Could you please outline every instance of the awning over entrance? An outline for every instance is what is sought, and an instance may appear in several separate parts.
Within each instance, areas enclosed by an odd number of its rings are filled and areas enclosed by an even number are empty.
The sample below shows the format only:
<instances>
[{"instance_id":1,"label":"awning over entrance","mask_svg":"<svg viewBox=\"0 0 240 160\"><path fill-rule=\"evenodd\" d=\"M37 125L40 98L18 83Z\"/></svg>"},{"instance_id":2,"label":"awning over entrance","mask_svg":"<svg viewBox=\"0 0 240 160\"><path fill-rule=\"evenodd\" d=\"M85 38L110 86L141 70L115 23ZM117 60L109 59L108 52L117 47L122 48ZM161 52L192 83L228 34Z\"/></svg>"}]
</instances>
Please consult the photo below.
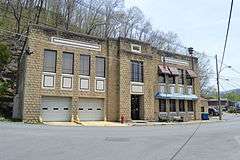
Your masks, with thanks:
<instances>
[{"instance_id":1,"label":"awning over entrance","mask_svg":"<svg viewBox=\"0 0 240 160\"><path fill-rule=\"evenodd\" d=\"M174 67L168 67L172 75L178 76L179 74L178 69Z\"/></svg>"},{"instance_id":2,"label":"awning over entrance","mask_svg":"<svg viewBox=\"0 0 240 160\"><path fill-rule=\"evenodd\" d=\"M170 94L162 93L158 92L156 95L156 98L161 99L171 99L186 100L197 100L198 98L197 96L193 94L191 95L185 95L176 93L174 94Z\"/></svg>"},{"instance_id":3,"label":"awning over entrance","mask_svg":"<svg viewBox=\"0 0 240 160\"><path fill-rule=\"evenodd\" d=\"M197 78L197 74L192 70L187 70L187 73L191 76L189 77L196 78Z\"/></svg>"},{"instance_id":4,"label":"awning over entrance","mask_svg":"<svg viewBox=\"0 0 240 160\"><path fill-rule=\"evenodd\" d=\"M169 71L167 66L159 65L159 69L161 73L166 74L171 74L170 71Z\"/></svg>"}]
</instances>

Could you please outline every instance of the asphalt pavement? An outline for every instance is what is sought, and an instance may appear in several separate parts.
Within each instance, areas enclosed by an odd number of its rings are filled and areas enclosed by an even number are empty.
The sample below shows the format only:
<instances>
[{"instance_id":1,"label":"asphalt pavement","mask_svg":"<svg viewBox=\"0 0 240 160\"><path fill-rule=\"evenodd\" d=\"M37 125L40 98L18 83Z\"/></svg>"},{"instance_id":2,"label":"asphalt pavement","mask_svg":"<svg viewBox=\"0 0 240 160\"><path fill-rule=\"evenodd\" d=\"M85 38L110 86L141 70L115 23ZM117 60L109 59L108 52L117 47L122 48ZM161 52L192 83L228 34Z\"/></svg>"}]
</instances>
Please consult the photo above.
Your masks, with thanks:
<instances>
[{"instance_id":1,"label":"asphalt pavement","mask_svg":"<svg viewBox=\"0 0 240 160\"><path fill-rule=\"evenodd\" d=\"M0 160L169 160L172 158L176 160L238 160L240 156L240 116L227 114L223 116L226 121L200 124L175 125L153 126L129 127L91 127L71 126L67 127L61 126L35 125L19 123L4 122L0 122ZM192 133L199 127L195 134ZM184 148L180 149L184 144ZM172 156L176 154L174 158Z\"/></svg>"}]
</instances>

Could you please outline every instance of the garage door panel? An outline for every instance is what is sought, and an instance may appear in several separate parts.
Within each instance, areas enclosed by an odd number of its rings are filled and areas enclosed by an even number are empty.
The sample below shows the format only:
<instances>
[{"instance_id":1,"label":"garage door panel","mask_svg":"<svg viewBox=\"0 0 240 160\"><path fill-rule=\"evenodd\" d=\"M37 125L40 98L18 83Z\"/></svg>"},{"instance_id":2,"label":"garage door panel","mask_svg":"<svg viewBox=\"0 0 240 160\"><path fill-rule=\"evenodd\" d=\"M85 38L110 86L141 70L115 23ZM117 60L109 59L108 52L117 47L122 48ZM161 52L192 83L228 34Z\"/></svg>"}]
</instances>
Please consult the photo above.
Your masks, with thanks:
<instances>
[{"instance_id":1,"label":"garage door panel","mask_svg":"<svg viewBox=\"0 0 240 160\"><path fill-rule=\"evenodd\" d=\"M79 117L81 121L93 121L102 120L104 119L103 104L103 100L101 99L80 99L79 108Z\"/></svg>"},{"instance_id":2,"label":"garage door panel","mask_svg":"<svg viewBox=\"0 0 240 160\"><path fill-rule=\"evenodd\" d=\"M69 98L51 97L43 97L42 100L42 117L43 121L70 121L70 117L69 108L71 105L71 99Z\"/></svg>"}]
</instances>

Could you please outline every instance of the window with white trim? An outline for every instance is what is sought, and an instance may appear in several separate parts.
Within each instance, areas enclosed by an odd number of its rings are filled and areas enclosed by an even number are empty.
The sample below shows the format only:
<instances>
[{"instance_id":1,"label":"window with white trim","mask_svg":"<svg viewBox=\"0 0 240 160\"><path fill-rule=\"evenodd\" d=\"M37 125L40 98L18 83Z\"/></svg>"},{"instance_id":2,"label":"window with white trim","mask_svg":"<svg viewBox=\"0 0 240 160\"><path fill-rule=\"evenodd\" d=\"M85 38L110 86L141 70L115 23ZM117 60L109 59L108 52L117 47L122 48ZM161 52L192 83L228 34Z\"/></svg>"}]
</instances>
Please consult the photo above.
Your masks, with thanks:
<instances>
[{"instance_id":1,"label":"window with white trim","mask_svg":"<svg viewBox=\"0 0 240 160\"><path fill-rule=\"evenodd\" d=\"M72 74L74 73L73 69L74 71L74 57L73 53L64 52L63 55L62 71L63 74Z\"/></svg>"},{"instance_id":2,"label":"window with white trim","mask_svg":"<svg viewBox=\"0 0 240 160\"><path fill-rule=\"evenodd\" d=\"M136 44L131 44L131 51L134 52L141 53L141 46Z\"/></svg>"},{"instance_id":3,"label":"window with white trim","mask_svg":"<svg viewBox=\"0 0 240 160\"><path fill-rule=\"evenodd\" d=\"M100 77L105 78L105 58L103 57L96 57L96 77Z\"/></svg>"},{"instance_id":4,"label":"window with white trim","mask_svg":"<svg viewBox=\"0 0 240 160\"><path fill-rule=\"evenodd\" d=\"M80 75L89 76L90 74L90 55L80 55Z\"/></svg>"},{"instance_id":5,"label":"window with white trim","mask_svg":"<svg viewBox=\"0 0 240 160\"><path fill-rule=\"evenodd\" d=\"M131 76L132 74L131 81L134 82L143 82L143 62L137 61L131 61L131 68L132 66L131 71Z\"/></svg>"},{"instance_id":6,"label":"window with white trim","mask_svg":"<svg viewBox=\"0 0 240 160\"><path fill-rule=\"evenodd\" d=\"M43 71L46 72L56 73L56 51L48 50L44 50L44 62Z\"/></svg>"}]
</instances>

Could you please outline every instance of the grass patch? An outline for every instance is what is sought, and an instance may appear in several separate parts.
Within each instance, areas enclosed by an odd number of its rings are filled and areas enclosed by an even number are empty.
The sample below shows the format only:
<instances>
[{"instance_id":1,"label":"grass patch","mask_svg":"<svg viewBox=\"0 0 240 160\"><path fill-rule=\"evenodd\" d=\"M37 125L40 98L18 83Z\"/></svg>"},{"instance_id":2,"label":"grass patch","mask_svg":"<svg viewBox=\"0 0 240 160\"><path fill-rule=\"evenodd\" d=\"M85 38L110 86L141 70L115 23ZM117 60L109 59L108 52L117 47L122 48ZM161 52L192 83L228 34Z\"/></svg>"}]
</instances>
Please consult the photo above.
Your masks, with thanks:
<instances>
[{"instance_id":1,"label":"grass patch","mask_svg":"<svg viewBox=\"0 0 240 160\"><path fill-rule=\"evenodd\" d=\"M11 118L6 118L2 116L0 116L0 122L22 122L22 120L21 119Z\"/></svg>"}]
</instances>

